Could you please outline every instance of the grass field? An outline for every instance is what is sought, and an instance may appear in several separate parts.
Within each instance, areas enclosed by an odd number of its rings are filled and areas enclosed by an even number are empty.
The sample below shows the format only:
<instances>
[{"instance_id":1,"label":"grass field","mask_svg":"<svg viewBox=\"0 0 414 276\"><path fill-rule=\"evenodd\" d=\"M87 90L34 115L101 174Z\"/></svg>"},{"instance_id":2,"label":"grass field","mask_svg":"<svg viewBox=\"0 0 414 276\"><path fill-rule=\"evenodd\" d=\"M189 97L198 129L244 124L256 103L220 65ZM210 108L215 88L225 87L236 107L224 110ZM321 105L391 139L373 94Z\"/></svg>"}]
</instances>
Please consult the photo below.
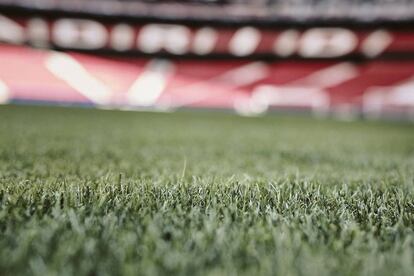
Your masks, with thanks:
<instances>
[{"instance_id":1,"label":"grass field","mask_svg":"<svg viewBox=\"0 0 414 276\"><path fill-rule=\"evenodd\" d=\"M193 275L414 275L414 126L402 123L366 122L340 122L283 116L272 116L261 118L243 118L228 114L183 112L171 114L159 114L55 108L0 106L0 275L161 275L183 274Z\"/></svg>"}]
</instances>

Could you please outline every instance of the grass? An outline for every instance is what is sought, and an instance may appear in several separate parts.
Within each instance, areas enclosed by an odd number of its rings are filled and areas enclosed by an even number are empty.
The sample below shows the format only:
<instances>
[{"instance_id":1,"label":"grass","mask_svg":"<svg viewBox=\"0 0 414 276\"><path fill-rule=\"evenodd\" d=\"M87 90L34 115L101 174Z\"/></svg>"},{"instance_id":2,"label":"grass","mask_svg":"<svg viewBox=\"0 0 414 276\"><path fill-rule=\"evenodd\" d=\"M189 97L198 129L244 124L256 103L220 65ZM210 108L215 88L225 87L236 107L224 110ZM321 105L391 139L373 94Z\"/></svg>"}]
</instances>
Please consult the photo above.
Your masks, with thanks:
<instances>
[{"instance_id":1,"label":"grass","mask_svg":"<svg viewBox=\"0 0 414 276\"><path fill-rule=\"evenodd\" d=\"M414 126L405 123L365 122L341 122L282 116L258 118L242 118L228 114L183 112L171 114L158 114L51 108L2 106L0 114L0 275L201 275L414 275Z\"/></svg>"}]
</instances>

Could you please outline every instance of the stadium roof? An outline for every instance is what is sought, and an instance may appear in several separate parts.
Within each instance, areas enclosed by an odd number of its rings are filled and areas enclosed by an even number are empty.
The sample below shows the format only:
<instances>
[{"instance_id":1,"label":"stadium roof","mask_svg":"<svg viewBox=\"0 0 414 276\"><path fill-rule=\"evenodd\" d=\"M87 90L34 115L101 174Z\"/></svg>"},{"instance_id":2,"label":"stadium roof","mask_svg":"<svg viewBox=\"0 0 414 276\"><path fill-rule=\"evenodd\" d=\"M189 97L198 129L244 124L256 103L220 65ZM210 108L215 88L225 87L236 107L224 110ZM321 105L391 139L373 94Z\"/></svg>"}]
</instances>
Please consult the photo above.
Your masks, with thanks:
<instances>
[{"instance_id":1,"label":"stadium roof","mask_svg":"<svg viewBox=\"0 0 414 276\"><path fill-rule=\"evenodd\" d=\"M349 21L366 22L389 21L405 21L414 19L414 0L353 0L349 1L331 0L313 0L309 1L301 0L185 0L178 1L174 0L150 1L136 0L6 0L0 0L0 8L27 9L45 11L59 11L98 14L105 16L123 16L139 18L144 18L187 19L233 22L248 21L268 22L289 21L299 22L320 21Z\"/></svg>"}]
</instances>

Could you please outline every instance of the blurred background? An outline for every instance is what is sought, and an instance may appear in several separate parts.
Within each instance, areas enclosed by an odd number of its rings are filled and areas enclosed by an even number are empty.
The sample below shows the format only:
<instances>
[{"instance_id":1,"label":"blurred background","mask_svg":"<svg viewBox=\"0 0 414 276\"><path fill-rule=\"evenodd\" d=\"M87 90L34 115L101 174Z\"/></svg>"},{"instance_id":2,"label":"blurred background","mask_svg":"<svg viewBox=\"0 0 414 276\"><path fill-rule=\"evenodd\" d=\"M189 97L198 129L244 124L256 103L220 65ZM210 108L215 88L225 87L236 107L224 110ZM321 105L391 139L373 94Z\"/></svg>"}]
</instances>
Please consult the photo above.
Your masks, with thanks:
<instances>
[{"instance_id":1,"label":"blurred background","mask_svg":"<svg viewBox=\"0 0 414 276\"><path fill-rule=\"evenodd\" d=\"M243 115L259 115L274 111L298 112L319 116L332 116L343 119L370 118L414 119L414 0L355 0L351 1L327 0L81 0L0 0L0 102L15 104L73 105L115 109L172 111L183 108L217 110L231 110Z\"/></svg>"}]
</instances>

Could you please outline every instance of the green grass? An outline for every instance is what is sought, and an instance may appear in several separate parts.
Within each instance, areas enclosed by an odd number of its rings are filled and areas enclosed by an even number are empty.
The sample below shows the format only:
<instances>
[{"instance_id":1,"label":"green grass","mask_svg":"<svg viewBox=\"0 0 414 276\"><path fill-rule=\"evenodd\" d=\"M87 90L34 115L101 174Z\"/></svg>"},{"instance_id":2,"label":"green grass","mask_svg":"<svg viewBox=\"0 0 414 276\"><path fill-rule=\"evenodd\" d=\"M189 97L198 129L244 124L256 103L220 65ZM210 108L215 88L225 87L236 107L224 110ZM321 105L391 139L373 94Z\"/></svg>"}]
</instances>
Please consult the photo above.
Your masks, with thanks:
<instances>
[{"instance_id":1,"label":"green grass","mask_svg":"<svg viewBox=\"0 0 414 276\"><path fill-rule=\"evenodd\" d=\"M228 114L183 112L172 114L160 114L32 107L0 106L0 275L168 275L175 274L198 275L414 275L414 126L405 123L363 122L341 122L282 116L272 116L261 118L242 118Z\"/></svg>"}]
</instances>

